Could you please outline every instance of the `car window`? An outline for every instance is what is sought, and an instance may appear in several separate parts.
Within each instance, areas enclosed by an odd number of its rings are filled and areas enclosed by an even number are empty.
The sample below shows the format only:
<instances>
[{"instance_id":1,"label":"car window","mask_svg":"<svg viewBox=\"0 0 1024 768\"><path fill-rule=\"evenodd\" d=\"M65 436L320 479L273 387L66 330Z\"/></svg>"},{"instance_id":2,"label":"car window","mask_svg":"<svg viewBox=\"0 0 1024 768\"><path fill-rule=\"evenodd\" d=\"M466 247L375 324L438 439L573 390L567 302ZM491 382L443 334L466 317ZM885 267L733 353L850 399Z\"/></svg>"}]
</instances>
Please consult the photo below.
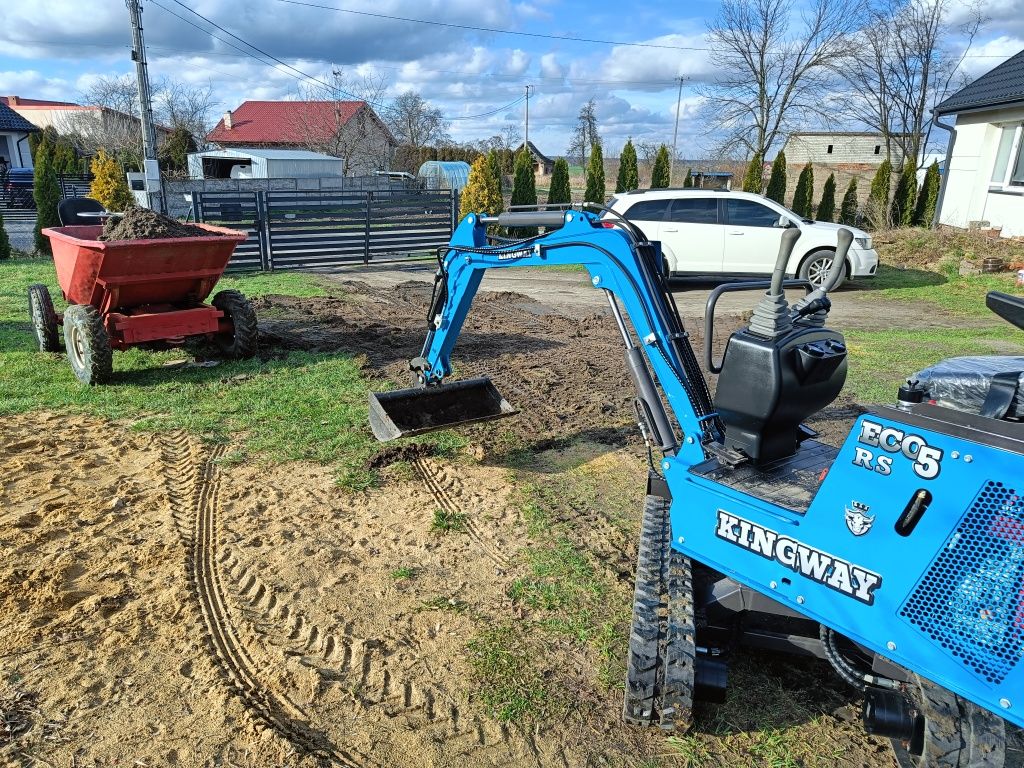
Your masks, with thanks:
<instances>
[{"instance_id":1,"label":"car window","mask_svg":"<svg viewBox=\"0 0 1024 768\"><path fill-rule=\"evenodd\" d=\"M728 221L730 225L756 227L775 227L780 219L780 214L764 205L753 201L741 199L730 199L726 201Z\"/></svg>"},{"instance_id":2,"label":"car window","mask_svg":"<svg viewBox=\"0 0 1024 768\"><path fill-rule=\"evenodd\" d=\"M656 200L645 200L637 202L626 211L624 215L629 221L662 221L664 218L672 199L658 199Z\"/></svg>"},{"instance_id":3,"label":"car window","mask_svg":"<svg viewBox=\"0 0 1024 768\"><path fill-rule=\"evenodd\" d=\"M713 197L707 198L681 198L673 201L667 220L672 222L687 223L717 224L718 216L718 199Z\"/></svg>"}]
</instances>

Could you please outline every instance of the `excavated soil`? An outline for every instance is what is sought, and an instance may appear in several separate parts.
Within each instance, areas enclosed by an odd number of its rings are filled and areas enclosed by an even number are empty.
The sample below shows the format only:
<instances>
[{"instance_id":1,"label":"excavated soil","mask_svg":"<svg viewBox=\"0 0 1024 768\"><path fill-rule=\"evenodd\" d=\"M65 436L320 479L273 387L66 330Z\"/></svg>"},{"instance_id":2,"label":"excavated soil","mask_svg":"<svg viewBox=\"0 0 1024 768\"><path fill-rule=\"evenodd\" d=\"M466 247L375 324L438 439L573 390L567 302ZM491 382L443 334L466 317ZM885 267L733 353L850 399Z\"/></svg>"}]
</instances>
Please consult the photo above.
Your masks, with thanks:
<instances>
[{"instance_id":1,"label":"excavated soil","mask_svg":"<svg viewBox=\"0 0 1024 768\"><path fill-rule=\"evenodd\" d=\"M149 209L135 206L127 209L123 216L109 219L105 224L102 233L98 239L104 241L144 240L153 239L200 237L219 236L217 232L212 232L193 225L186 224Z\"/></svg>"},{"instance_id":2,"label":"excavated soil","mask_svg":"<svg viewBox=\"0 0 1024 768\"><path fill-rule=\"evenodd\" d=\"M625 602L631 594L639 507L646 470L641 445L633 436L629 385L615 325L607 316L567 319L523 297L480 295L453 358L458 377L488 373L521 413L495 426L472 428L476 461L451 462L409 448L377 456L385 478L381 487L353 495L336 487L332 468L308 464L232 463L230 445L206 445L183 433L148 435L93 418L37 413L6 418L0 428L0 659L0 764L24 766L381 766L562 766L675 764L662 735L620 724L621 693L594 684L595 659L559 642L543 650L555 685L578 705L562 719L529 725L503 724L488 716L475 694L465 648L467 639L518 611L507 594L523 571L529 539L521 501L502 453L529 448L539 472L573 471L602 496L567 504L565 515ZM371 377L405 381L405 360L420 352L429 290L417 283L380 291L350 282L341 298L265 298L256 302L264 354L279 356L296 349L360 354ZM829 764L891 766L888 743L865 736L857 721L856 702L823 665L748 658L736 667L742 694L753 700L748 712L793 701L821 713L809 727L824 727L836 748ZM441 536L430 529L433 509L466 516L465 532ZM698 722L704 741L723 727L741 731L757 726L743 717L732 723ZM847 404L824 420L836 436L855 413ZM697 765L736 765L735 753L726 751ZM395 578L400 567L416 577Z\"/></svg>"}]
</instances>

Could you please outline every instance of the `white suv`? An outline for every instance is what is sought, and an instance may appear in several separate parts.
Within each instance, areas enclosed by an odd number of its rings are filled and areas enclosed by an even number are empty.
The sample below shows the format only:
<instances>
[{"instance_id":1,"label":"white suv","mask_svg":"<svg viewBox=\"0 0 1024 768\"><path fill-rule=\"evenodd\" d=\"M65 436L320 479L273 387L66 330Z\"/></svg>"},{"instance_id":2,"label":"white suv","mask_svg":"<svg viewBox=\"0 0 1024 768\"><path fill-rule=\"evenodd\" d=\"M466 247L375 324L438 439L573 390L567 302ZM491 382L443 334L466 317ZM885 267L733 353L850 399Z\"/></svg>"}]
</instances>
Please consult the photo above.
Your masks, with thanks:
<instances>
[{"instance_id":1,"label":"white suv","mask_svg":"<svg viewBox=\"0 0 1024 768\"><path fill-rule=\"evenodd\" d=\"M787 268L787 276L799 277L819 286L830 269L837 245L837 232L843 225L806 219L774 201L757 194L722 190L656 189L621 193L610 200L609 207L637 225L651 241L660 241L669 273L676 275L705 276L765 276L773 271L783 229L799 227L801 234ZM840 283L848 277L874 277L879 263L869 233L847 226L854 238Z\"/></svg>"}]
</instances>

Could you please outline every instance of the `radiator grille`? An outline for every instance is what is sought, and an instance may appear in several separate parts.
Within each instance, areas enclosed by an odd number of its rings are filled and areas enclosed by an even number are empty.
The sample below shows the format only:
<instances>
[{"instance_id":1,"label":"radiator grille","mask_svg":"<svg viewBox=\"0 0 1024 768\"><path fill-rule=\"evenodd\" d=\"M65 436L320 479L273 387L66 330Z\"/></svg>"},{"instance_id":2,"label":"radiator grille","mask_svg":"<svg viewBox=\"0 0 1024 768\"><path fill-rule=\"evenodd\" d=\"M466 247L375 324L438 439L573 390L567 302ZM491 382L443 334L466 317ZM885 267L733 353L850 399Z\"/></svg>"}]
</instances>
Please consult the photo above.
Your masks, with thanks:
<instances>
[{"instance_id":1,"label":"radiator grille","mask_svg":"<svg viewBox=\"0 0 1024 768\"><path fill-rule=\"evenodd\" d=\"M902 616L989 683L999 684L1024 655L1024 500L1013 489L998 481L989 480L900 610Z\"/></svg>"}]
</instances>

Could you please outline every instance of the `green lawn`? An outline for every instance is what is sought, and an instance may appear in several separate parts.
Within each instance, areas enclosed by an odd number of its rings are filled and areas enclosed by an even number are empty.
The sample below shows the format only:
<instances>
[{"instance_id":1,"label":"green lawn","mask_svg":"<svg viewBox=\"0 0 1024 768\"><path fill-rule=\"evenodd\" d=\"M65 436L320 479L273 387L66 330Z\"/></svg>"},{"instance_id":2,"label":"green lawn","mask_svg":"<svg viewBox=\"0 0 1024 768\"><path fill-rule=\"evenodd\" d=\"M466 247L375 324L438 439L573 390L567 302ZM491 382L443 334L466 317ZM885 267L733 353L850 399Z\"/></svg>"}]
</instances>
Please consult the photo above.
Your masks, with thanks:
<instances>
[{"instance_id":1,"label":"green lawn","mask_svg":"<svg viewBox=\"0 0 1024 768\"><path fill-rule=\"evenodd\" d=\"M54 269L50 260L22 258L0 262L0 415L41 409L91 414L110 419L128 420L135 429L153 431L184 429L215 442L241 435L240 450L276 460L309 460L336 465L342 485L356 490L372 484L376 474L366 464L378 447L367 427L367 394L371 389L389 388L389 382L367 379L352 355L292 352L278 359L224 362L212 368L166 365L191 359L183 350L157 353L134 349L114 354L114 378L108 386L84 387L75 379L64 355L38 353L27 311L26 286L39 281L48 285L61 311ZM294 272L234 276L223 279L217 288L236 288L252 298L271 293L310 297L338 293L315 277ZM443 450L459 445L458 438L443 432L431 438Z\"/></svg>"},{"instance_id":2,"label":"green lawn","mask_svg":"<svg viewBox=\"0 0 1024 768\"><path fill-rule=\"evenodd\" d=\"M861 283L867 294L888 300L930 302L951 312L971 317L991 317L996 324L1002 322L985 307L985 295L992 290L1015 294L1024 294L1024 290L1015 286L1015 276L1010 273L990 274L962 277L957 274L955 265L951 268L946 266L941 273L920 269L900 269L882 264L875 279Z\"/></svg>"}]
</instances>

